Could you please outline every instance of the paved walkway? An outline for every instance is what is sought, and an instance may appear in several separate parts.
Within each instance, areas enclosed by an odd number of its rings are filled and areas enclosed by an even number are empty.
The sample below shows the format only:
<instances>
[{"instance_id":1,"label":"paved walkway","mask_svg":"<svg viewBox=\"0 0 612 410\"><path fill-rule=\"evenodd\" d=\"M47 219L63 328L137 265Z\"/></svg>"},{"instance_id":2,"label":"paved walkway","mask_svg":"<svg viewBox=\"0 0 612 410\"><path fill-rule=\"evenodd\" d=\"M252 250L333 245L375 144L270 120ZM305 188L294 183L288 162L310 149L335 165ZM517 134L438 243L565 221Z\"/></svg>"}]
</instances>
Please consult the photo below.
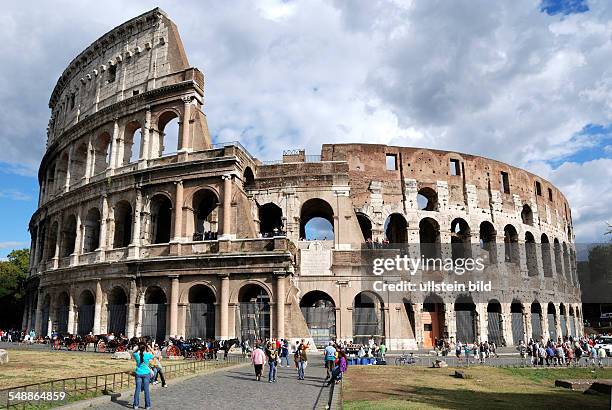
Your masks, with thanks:
<instances>
[{"instance_id":1,"label":"paved walkway","mask_svg":"<svg viewBox=\"0 0 612 410\"><path fill-rule=\"evenodd\" d=\"M172 385L172 379L168 381L169 387L162 389L159 385L152 389L151 398L153 409L212 409L216 410L241 408L269 410L276 409L307 409L324 408L329 396L329 388L323 388L325 376L325 370L322 363L316 363L312 361L306 369L306 378L302 381L297 381L297 370L293 368L278 368L277 383L268 383L267 376L268 367L265 366L264 376L260 382L255 381L253 367L249 365L219 371L209 374L197 376ZM112 409L131 408L132 400L132 394L123 394L117 403L109 403L96 407L96 409ZM141 394L141 408L144 408L144 395Z\"/></svg>"}]
</instances>

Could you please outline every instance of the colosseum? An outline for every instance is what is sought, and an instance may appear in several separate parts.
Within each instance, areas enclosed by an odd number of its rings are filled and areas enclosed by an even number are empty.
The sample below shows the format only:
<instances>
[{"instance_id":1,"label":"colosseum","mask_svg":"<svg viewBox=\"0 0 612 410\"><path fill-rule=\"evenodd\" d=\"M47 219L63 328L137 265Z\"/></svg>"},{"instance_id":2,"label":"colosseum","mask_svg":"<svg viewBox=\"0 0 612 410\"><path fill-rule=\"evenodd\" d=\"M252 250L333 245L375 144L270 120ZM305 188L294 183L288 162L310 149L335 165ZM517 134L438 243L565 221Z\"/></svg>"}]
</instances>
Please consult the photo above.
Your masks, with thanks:
<instances>
[{"instance_id":1,"label":"colosseum","mask_svg":"<svg viewBox=\"0 0 612 410\"><path fill-rule=\"evenodd\" d=\"M52 333L149 335L160 340L171 337L234 338L307 338L319 344L334 338L362 342L372 337L385 340L390 349L428 348L440 337L463 341L492 340L509 346L531 337L576 335L583 331L570 208L564 195L548 181L526 171L494 160L457 152L368 144L323 144L319 155L306 155L304 150L286 150L279 161L263 161L254 157L238 142L212 143L204 107L204 74L190 65L176 26L162 10L154 9L109 31L80 53L63 72L51 94L47 144L38 175L40 190L38 208L31 219L31 265L23 327L44 335ZM364 250L380 247L385 254L430 252L455 257L456 246L487 261L485 272L493 287L489 292L406 293L396 298L373 290L374 276L367 272Z\"/></svg>"}]
</instances>

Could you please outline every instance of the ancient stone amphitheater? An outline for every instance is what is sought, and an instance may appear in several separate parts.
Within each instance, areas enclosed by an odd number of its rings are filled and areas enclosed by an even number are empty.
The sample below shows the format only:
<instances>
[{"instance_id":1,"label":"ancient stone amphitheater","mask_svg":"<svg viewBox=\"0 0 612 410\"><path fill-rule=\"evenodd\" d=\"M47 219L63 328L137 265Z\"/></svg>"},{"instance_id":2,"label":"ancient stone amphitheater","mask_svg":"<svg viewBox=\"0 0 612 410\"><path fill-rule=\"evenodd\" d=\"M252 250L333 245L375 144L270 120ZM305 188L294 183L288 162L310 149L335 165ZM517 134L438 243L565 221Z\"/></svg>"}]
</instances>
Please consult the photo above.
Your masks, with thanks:
<instances>
[{"instance_id":1,"label":"ancient stone amphitheater","mask_svg":"<svg viewBox=\"0 0 612 410\"><path fill-rule=\"evenodd\" d=\"M39 208L31 218L31 270L23 327L44 335L56 330L63 333L149 335L162 340L171 336L256 339L269 337L312 338L318 345L332 338L362 342L373 336L393 348L429 347L439 337L465 341L490 340L511 345L529 337L575 335L582 331L579 287L576 275L570 207L562 193L547 181L521 169L494 160L456 152L366 144L324 144L319 155L306 155L303 150L287 151L279 161L258 161L239 142L211 143L204 107L204 75L189 64L176 25L157 8L110 30L70 62L51 93L47 148L41 163ZM459 244L487 260L486 274L494 284L491 292L427 294L391 298L371 289L375 277L363 270L362 250L386 239L391 243L384 252L403 252L402 245ZM452 253L439 245L437 252Z\"/></svg>"}]
</instances>

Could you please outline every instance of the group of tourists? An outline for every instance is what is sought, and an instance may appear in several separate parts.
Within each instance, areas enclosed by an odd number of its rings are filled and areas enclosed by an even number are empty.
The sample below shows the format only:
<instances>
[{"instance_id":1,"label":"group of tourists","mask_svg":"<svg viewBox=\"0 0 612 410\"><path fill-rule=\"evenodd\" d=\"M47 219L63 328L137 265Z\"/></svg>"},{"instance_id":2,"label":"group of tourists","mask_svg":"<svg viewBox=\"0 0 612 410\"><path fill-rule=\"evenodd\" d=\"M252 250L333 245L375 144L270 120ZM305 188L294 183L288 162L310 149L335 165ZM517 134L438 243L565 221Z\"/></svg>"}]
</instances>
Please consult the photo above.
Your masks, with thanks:
<instances>
[{"instance_id":1,"label":"group of tourists","mask_svg":"<svg viewBox=\"0 0 612 410\"><path fill-rule=\"evenodd\" d=\"M25 331L21 331L14 329L10 329L6 330L4 329L0 329L0 341L5 342L17 342L24 339L26 333Z\"/></svg>"},{"instance_id":2,"label":"group of tourists","mask_svg":"<svg viewBox=\"0 0 612 410\"><path fill-rule=\"evenodd\" d=\"M263 341L259 340L255 342L255 347L251 353L251 361L254 367L255 378L258 382L262 379L264 365L268 363L268 382L273 383L277 382L277 368L284 365L288 368L291 367L290 362L290 357L292 357L293 365L297 371L297 380L305 380L305 374L308 363L308 358L310 345L304 339L297 341L292 346L287 339L276 339L269 341ZM339 383L347 367L347 358L345 350L339 345L334 342L330 341L323 351L323 359L327 373L326 380L328 380L328 385L333 382ZM248 341L241 344L244 355L248 350Z\"/></svg>"},{"instance_id":3,"label":"group of tourists","mask_svg":"<svg viewBox=\"0 0 612 410\"><path fill-rule=\"evenodd\" d=\"M485 365L487 359L493 356L498 357L497 350L497 346L495 342L484 341L478 342L476 341L471 344L463 343L459 341L455 345L454 347L456 359L460 359L464 358L469 361L472 356L474 361ZM446 343L443 348L446 349ZM443 351L443 355L447 355Z\"/></svg>"},{"instance_id":4,"label":"group of tourists","mask_svg":"<svg viewBox=\"0 0 612 410\"><path fill-rule=\"evenodd\" d=\"M151 346L141 341L132 353L133 358L136 363L136 367L134 371L135 383L135 390L133 400L133 408L138 410L140 402L140 392L144 393L145 403L145 409L151 409L150 388L150 384L158 384L158 377L161 379L162 387L166 388L168 385L165 380L162 363L162 355L160 347L156 344Z\"/></svg>"},{"instance_id":5,"label":"group of tourists","mask_svg":"<svg viewBox=\"0 0 612 410\"><path fill-rule=\"evenodd\" d=\"M583 363L587 366L589 365L603 367L607 353L603 346L596 348L596 342L594 338L588 337L575 338L570 336L565 338L559 337L556 341L552 340L544 341L542 337L538 342L531 339L526 345L522 340L517 348L521 357L526 361L528 356L530 357L530 363L534 366L582 366L581 360L584 359Z\"/></svg>"}]
</instances>

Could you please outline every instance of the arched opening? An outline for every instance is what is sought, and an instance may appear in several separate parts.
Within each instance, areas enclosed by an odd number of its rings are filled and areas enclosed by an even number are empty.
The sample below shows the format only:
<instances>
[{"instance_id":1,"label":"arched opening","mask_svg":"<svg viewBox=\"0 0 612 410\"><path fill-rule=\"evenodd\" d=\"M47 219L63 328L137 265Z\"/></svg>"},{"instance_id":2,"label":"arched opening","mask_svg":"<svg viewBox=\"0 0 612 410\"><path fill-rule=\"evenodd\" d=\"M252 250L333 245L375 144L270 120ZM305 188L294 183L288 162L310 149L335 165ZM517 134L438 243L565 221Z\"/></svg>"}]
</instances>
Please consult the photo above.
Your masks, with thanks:
<instances>
[{"instance_id":1,"label":"arched opening","mask_svg":"<svg viewBox=\"0 0 612 410\"><path fill-rule=\"evenodd\" d=\"M129 202L125 201L119 201L114 208L114 234L113 247L116 248L126 247L131 243L132 235L132 208Z\"/></svg>"},{"instance_id":2,"label":"arched opening","mask_svg":"<svg viewBox=\"0 0 612 410\"><path fill-rule=\"evenodd\" d=\"M158 122L158 131L159 139L153 143L156 145L154 146L155 150L153 151L156 157L175 154L178 150L179 142L179 128L180 130L178 115L173 111L167 111L160 115Z\"/></svg>"},{"instance_id":3,"label":"arched opening","mask_svg":"<svg viewBox=\"0 0 612 410\"><path fill-rule=\"evenodd\" d=\"M362 213L356 213L357 221L358 221L363 238L364 243L368 243L372 241L372 224L368 216Z\"/></svg>"},{"instance_id":4,"label":"arched opening","mask_svg":"<svg viewBox=\"0 0 612 410\"><path fill-rule=\"evenodd\" d=\"M63 153L60 158L56 166L56 182L55 192L63 192L65 188L68 168L69 166L69 157L67 153Z\"/></svg>"},{"instance_id":5,"label":"arched opening","mask_svg":"<svg viewBox=\"0 0 612 410\"><path fill-rule=\"evenodd\" d=\"M530 206L526 204L525 204L522 209L521 214L522 223L528 225L532 226L533 224L533 213Z\"/></svg>"},{"instance_id":6,"label":"arched opening","mask_svg":"<svg viewBox=\"0 0 612 410\"><path fill-rule=\"evenodd\" d=\"M119 286L115 286L108 295L107 312L108 321L107 322L107 333L112 333L119 336L125 334L127 310L128 299L124 290Z\"/></svg>"},{"instance_id":7,"label":"arched opening","mask_svg":"<svg viewBox=\"0 0 612 410\"><path fill-rule=\"evenodd\" d=\"M563 246L563 250L564 268L566 280L569 282L573 281L572 280L570 265L569 251L568 248L567 244L564 242L562 246Z\"/></svg>"},{"instance_id":8,"label":"arched opening","mask_svg":"<svg viewBox=\"0 0 612 410\"><path fill-rule=\"evenodd\" d=\"M467 222L461 218L456 218L451 223L451 252L453 260L467 258L471 257L471 231Z\"/></svg>"},{"instance_id":9,"label":"arched opening","mask_svg":"<svg viewBox=\"0 0 612 410\"><path fill-rule=\"evenodd\" d=\"M86 143L81 143L74 151L73 156L71 160L71 177L70 184L73 185L79 183L85 176L86 172L87 156L88 149Z\"/></svg>"},{"instance_id":10,"label":"arched opening","mask_svg":"<svg viewBox=\"0 0 612 410\"><path fill-rule=\"evenodd\" d=\"M41 332L40 336L44 337L50 335L52 330L49 325L50 312L51 304L51 300L50 295L47 294L43 301L41 312Z\"/></svg>"},{"instance_id":11,"label":"arched opening","mask_svg":"<svg viewBox=\"0 0 612 410\"><path fill-rule=\"evenodd\" d=\"M121 166L136 162L140 159L141 153L142 128L138 121L132 121L126 125L124 133L123 144L123 158Z\"/></svg>"},{"instance_id":12,"label":"arched opening","mask_svg":"<svg viewBox=\"0 0 612 410\"><path fill-rule=\"evenodd\" d=\"M159 286L151 286L146 289L145 296L145 303L142 310L142 323L141 330L142 336L148 336L160 343L165 340L166 332L166 306L167 300L165 292Z\"/></svg>"},{"instance_id":13,"label":"arched opening","mask_svg":"<svg viewBox=\"0 0 612 410\"><path fill-rule=\"evenodd\" d=\"M531 318L532 336L531 336L534 341L539 341L543 337L542 330L542 311L540 303L535 300L531 305Z\"/></svg>"},{"instance_id":14,"label":"arched opening","mask_svg":"<svg viewBox=\"0 0 612 410\"><path fill-rule=\"evenodd\" d=\"M543 272L545 277L553 277L552 262L549 239L546 234L541 234L541 248L543 267Z\"/></svg>"},{"instance_id":15,"label":"arched opening","mask_svg":"<svg viewBox=\"0 0 612 410\"><path fill-rule=\"evenodd\" d=\"M243 174L243 185L245 189L250 189L254 188L255 184L255 180L253 172L251 168L250 167L246 167Z\"/></svg>"},{"instance_id":16,"label":"arched opening","mask_svg":"<svg viewBox=\"0 0 612 410\"><path fill-rule=\"evenodd\" d=\"M514 226L510 225L506 225L504 229L504 238L505 260L506 262L519 263L520 259L518 240L518 234Z\"/></svg>"},{"instance_id":17,"label":"arched opening","mask_svg":"<svg viewBox=\"0 0 612 410\"><path fill-rule=\"evenodd\" d=\"M383 302L376 294L366 291L358 294L354 297L352 314L353 320L353 341L354 343L367 345L371 337L379 343L384 337L384 317Z\"/></svg>"},{"instance_id":18,"label":"arched opening","mask_svg":"<svg viewBox=\"0 0 612 410\"><path fill-rule=\"evenodd\" d=\"M431 218L423 218L419 224L419 234L421 253L425 258L440 258L440 228L438 222Z\"/></svg>"},{"instance_id":19,"label":"arched opening","mask_svg":"<svg viewBox=\"0 0 612 410\"><path fill-rule=\"evenodd\" d=\"M411 301L404 298L403 301L405 312L408 318L409 328L410 334L409 338L415 338L416 336L416 320L415 309L413 304Z\"/></svg>"},{"instance_id":20,"label":"arched opening","mask_svg":"<svg viewBox=\"0 0 612 410\"><path fill-rule=\"evenodd\" d=\"M576 325L575 318L574 309L571 305L569 308L569 320L570 326L569 333L572 337L576 337L577 336L576 329Z\"/></svg>"},{"instance_id":21,"label":"arched opening","mask_svg":"<svg viewBox=\"0 0 612 410\"><path fill-rule=\"evenodd\" d=\"M316 346L326 346L328 342L336 339L336 309L333 300L327 293L320 291L312 291L305 294L300 301L300 308L308 327L310 334L314 341Z\"/></svg>"},{"instance_id":22,"label":"arched opening","mask_svg":"<svg viewBox=\"0 0 612 410\"><path fill-rule=\"evenodd\" d=\"M407 229L408 225L406 219L402 215L397 213L393 213L387 217L384 227L385 231L385 235L387 240L392 247L397 248L401 247L402 244L406 244L408 242L408 238Z\"/></svg>"},{"instance_id":23,"label":"arched opening","mask_svg":"<svg viewBox=\"0 0 612 410\"><path fill-rule=\"evenodd\" d=\"M75 252L75 245L77 230L77 224L75 215L69 215L63 224L62 236L61 241L61 256L64 257L70 256L71 254Z\"/></svg>"},{"instance_id":24,"label":"arched opening","mask_svg":"<svg viewBox=\"0 0 612 410\"><path fill-rule=\"evenodd\" d=\"M554 249L555 267L558 278L562 278L563 276L563 270L562 253L562 249L559 241L558 238L554 238Z\"/></svg>"},{"instance_id":25,"label":"arched opening","mask_svg":"<svg viewBox=\"0 0 612 410\"><path fill-rule=\"evenodd\" d=\"M555 341L557 340L556 321L556 309L553 303L551 302L550 302L547 307L547 319L549 334L549 339Z\"/></svg>"},{"instance_id":26,"label":"arched opening","mask_svg":"<svg viewBox=\"0 0 612 410\"><path fill-rule=\"evenodd\" d=\"M52 224L47 237L46 244L47 244L45 254L46 252L46 259L51 260L55 255L56 248L57 244L58 222L56 221L52 223Z\"/></svg>"},{"instance_id":27,"label":"arched opening","mask_svg":"<svg viewBox=\"0 0 612 410\"><path fill-rule=\"evenodd\" d=\"M445 327L445 305L440 297L435 294L430 294L424 300L421 319L423 324L423 342L424 346L429 348L435 346L435 341L443 336L443 330Z\"/></svg>"},{"instance_id":28,"label":"arched opening","mask_svg":"<svg viewBox=\"0 0 612 410\"><path fill-rule=\"evenodd\" d=\"M300 216L300 238L307 240L334 240L334 215L332 207L325 201L318 198L314 198L306 201L302 206Z\"/></svg>"},{"instance_id":29,"label":"arched opening","mask_svg":"<svg viewBox=\"0 0 612 410\"><path fill-rule=\"evenodd\" d=\"M194 194L192 204L194 212L194 223L195 227L194 240L217 240L218 224L218 214L219 200L217 196L213 191L206 189L202 189Z\"/></svg>"},{"instance_id":30,"label":"arched opening","mask_svg":"<svg viewBox=\"0 0 612 410\"><path fill-rule=\"evenodd\" d=\"M96 175L106 171L106 169L110 166L111 154L111 136L105 132L98 137L93 144L94 155L93 164L94 169L92 174Z\"/></svg>"},{"instance_id":31,"label":"arched opening","mask_svg":"<svg viewBox=\"0 0 612 410\"><path fill-rule=\"evenodd\" d=\"M255 346L255 341L269 339L271 334L271 330L270 326L271 322L270 297L267 291L262 287L256 284L248 284L241 288L238 295L240 316L239 317L239 326L241 334L241 340L248 340L251 346Z\"/></svg>"},{"instance_id":32,"label":"arched opening","mask_svg":"<svg viewBox=\"0 0 612 410\"><path fill-rule=\"evenodd\" d=\"M525 339L526 334L525 330L524 319L524 310L523 306L521 302L517 300L513 300L510 308L511 312L511 323L513 342L514 346L518 345L522 341L528 342Z\"/></svg>"},{"instance_id":33,"label":"arched opening","mask_svg":"<svg viewBox=\"0 0 612 410\"><path fill-rule=\"evenodd\" d=\"M96 208L91 208L87 213L84 224L84 253L92 252L100 247L99 239L100 235L101 218L99 210Z\"/></svg>"},{"instance_id":34,"label":"arched opening","mask_svg":"<svg viewBox=\"0 0 612 410\"><path fill-rule=\"evenodd\" d=\"M476 333L476 307L471 297L472 296L460 295L455 302L454 307L456 318L456 341L464 343L472 343L476 341L475 337Z\"/></svg>"},{"instance_id":35,"label":"arched opening","mask_svg":"<svg viewBox=\"0 0 612 410\"><path fill-rule=\"evenodd\" d=\"M94 320L95 302L95 298L92 292L88 290L84 290L80 295L78 301L78 319L77 334L82 336L83 335L87 335L93 331Z\"/></svg>"},{"instance_id":36,"label":"arched opening","mask_svg":"<svg viewBox=\"0 0 612 410\"><path fill-rule=\"evenodd\" d=\"M192 286L189 290L188 299L189 305L186 323L186 336L189 338L200 338L204 339L211 338L215 338L215 307L216 299L214 293L211 288L202 284Z\"/></svg>"},{"instance_id":37,"label":"arched opening","mask_svg":"<svg viewBox=\"0 0 612 410\"><path fill-rule=\"evenodd\" d=\"M560 305L559 312L559 318L561 331L561 335L564 340L568 335L568 331L566 317L566 311L565 306L562 302Z\"/></svg>"},{"instance_id":38,"label":"arched opening","mask_svg":"<svg viewBox=\"0 0 612 410\"><path fill-rule=\"evenodd\" d=\"M525 249L527 266L528 272L528 276L532 277L534 276L538 276L538 265L536 247L535 238L531 232L525 232Z\"/></svg>"},{"instance_id":39,"label":"arched opening","mask_svg":"<svg viewBox=\"0 0 612 410\"><path fill-rule=\"evenodd\" d=\"M158 244L163 243L169 243L170 241L172 221L172 202L166 195L157 194L152 197L150 208L151 213L150 214L151 221L150 225L151 229L150 236L150 243Z\"/></svg>"},{"instance_id":40,"label":"arched opening","mask_svg":"<svg viewBox=\"0 0 612 410\"><path fill-rule=\"evenodd\" d=\"M282 209L274 203L266 203L258 208L259 218L260 232L263 237L271 237L285 234L284 233Z\"/></svg>"},{"instance_id":41,"label":"arched opening","mask_svg":"<svg viewBox=\"0 0 612 410\"><path fill-rule=\"evenodd\" d=\"M55 193L57 188L56 185L55 173L56 171L56 165L52 164L49 169L47 175L47 180L45 186L45 194L47 195L51 195Z\"/></svg>"},{"instance_id":42,"label":"arched opening","mask_svg":"<svg viewBox=\"0 0 612 410\"><path fill-rule=\"evenodd\" d=\"M57 332L62 335L66 335L68 332L68 326L69 308L70 300L69 296L67 292L63 292L59 294L57 301L58 310L57 313Z\"/></svg>"},{"instance_id":43,"label":"arched opening","mask_svg":"<svg viewBox=\"0 0 612 410\"><path fill-rule=\"evenodd\" d=\"M490 343L493 342L498 346L506 345L503 337L502 319L502 315L501 304L496 300L490 300L487 306L487 320L488 340Z\"/></svg>"},{"instance_id":44,"label":"arched opening","mask_svg":"<svg viewBox=\"0 0 612 410\"><path fill-rule=\"evenodd\" d=\"M494 227L491 223L487 221L483 221L480 225L479 231L480 241L480 245L481 249L488 253L489 261L491 263L496 263L497 261L496 257L497 253L495 248L496 246L496 237L497 233Z\"/></svg>"},{"instance_id":45,"label":"arched opening","mask_svg":"<svg viewBox=\"0 0 612 410\"><path fill-rule=\"evenodd\" d=\"M434 189L427 187L420 189L417 194L417 203L418 209L428 211L438 211L438 197L436 192Z\"/></svg>"}]
</instances>

